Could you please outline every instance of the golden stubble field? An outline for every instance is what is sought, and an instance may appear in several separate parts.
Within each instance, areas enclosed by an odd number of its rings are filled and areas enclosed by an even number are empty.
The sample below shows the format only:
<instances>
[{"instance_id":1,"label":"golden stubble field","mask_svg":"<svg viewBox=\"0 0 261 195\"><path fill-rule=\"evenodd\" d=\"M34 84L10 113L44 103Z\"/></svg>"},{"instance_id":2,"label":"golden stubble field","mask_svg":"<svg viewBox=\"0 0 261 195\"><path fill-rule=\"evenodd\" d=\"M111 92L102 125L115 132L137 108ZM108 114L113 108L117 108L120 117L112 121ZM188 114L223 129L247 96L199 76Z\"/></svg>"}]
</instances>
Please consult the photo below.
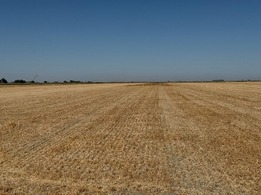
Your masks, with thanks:
<instances>
[{"instance_id":1,"label":"golden stubble field","mask_svg":"<svg viewBox=\"0 0 261 195\"><path fill-rule=\"evenodd\" d=\"M260 194L261 187L261 83L204 83L166 84L114 84L19 86L0 86L0 194L142 194Z\"/></svg>"}]
</instances>

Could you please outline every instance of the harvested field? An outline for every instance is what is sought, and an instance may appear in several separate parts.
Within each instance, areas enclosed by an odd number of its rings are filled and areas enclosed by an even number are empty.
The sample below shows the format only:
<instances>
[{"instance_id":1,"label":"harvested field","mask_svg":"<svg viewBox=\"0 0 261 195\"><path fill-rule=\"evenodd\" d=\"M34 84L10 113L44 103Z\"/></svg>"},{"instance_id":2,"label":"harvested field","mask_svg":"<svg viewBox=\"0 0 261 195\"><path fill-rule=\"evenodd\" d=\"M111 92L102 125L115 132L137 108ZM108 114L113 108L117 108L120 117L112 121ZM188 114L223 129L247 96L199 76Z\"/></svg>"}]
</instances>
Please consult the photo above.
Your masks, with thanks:
<instances>
[{"instance_id":1,"label":"harvested field","mask_svg":"<svg viewBox=\"0 0 261 195\"><path fill-rule=\"evenodd\" d=\"M0 86L0 194L105 194L109 193L116 194L242 194L260 194L261 188L261 83L183 83L178 84L98 84L86 85Z\"/></svg>"}]
</instances>

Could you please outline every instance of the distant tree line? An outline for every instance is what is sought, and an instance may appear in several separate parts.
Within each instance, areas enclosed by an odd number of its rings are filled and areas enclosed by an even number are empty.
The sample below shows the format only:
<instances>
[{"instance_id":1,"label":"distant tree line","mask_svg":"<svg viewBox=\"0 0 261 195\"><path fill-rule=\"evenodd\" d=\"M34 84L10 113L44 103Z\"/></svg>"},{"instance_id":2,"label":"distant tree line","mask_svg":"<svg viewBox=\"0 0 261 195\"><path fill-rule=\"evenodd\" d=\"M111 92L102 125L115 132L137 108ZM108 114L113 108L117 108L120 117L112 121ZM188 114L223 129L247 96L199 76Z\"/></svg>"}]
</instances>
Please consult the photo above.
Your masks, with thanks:
<instances>
[{"instance_id":1,"label":"distant tree line","mask_svg":"<svg viewBox=\"0 0 261 195\"><path fill-rule=\"evenodd\" d=\"M11 83L18 84L78 84L82 83L84 84L89 83L87 84L96 83L105 83L103 82L98 82L86 81L70 80L68 81L64 80L63 82L57 81L51 82L44 80L46 81L40 82L35 82L34 80L30 81L27 81L22 79L18 79L9 83L13 84ZM217 80L207 81L168 81L166 82L181 83L179 82L183 83L200 82L261 82L261 80L231 80L215 79ZM0 80L0 84L8 84L9 82L4 78L3 78ZM122 83L120 82L108 82L111 83ZM134 81L130 82L128 83L133 83ZM143 81L142 83L144 83Z\"/></svg>"},{"instance_id":2,"label":"distant tree line","mask_svg":"<svg viewBox=\"0 0 261 195\"><path fill-rule=\"evenodd\" d=\"M84 81L86 82L76 80L72 80L66 81L66 80L62 82L57 81L51 82L49 82L45 80L45 81L42 82L43 83L46 84L60 84L64 83L67 84L68 82L68 84L72 83L70 84L79 83L94 83L91 81ZM40 82L36 82L32 80L33 81L27 81L22 79L19 79L15 80L12 82L9 83L21 84L41 84L41 83L41 82ZM0 81L0 83L5 84L6 84L9 82L4 78L3 77Z\"/></svg>"},{"instance_id":3,"label":"distant tree line","mask_svg":"<svg viewBox=\"0 0 261 195\"><path fill-rule=\"evenodd\" d=\"M219 79L217 80L213 80L213 82L225 82L225 80L223 79Z\"/></svg>"},{"instance_id":4,"label":"distant tree line","mask_svg":"<svg viewBox=\"0 0 261 195\"><path fill-rule=\"evenodd\" d=\"M26 83L26 81L21 79L19 80L15 80L14 83Z\"/></svg>"}]
</instances>

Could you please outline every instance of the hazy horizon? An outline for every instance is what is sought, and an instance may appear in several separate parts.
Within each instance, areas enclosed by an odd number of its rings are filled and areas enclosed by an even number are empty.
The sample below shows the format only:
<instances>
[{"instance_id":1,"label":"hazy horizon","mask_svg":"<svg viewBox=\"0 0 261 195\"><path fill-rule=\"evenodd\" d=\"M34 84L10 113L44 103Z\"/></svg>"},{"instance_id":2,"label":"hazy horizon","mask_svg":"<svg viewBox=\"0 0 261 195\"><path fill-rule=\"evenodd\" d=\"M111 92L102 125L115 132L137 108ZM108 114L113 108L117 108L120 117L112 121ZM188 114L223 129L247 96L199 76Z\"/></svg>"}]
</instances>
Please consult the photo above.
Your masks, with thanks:
<instances>
[{"instance_id":1,"label":"hazy horizon","mask_svg":"<svg viewBox=\"0 0 261 195\"><path fill-rule=\"evenodd\" d=\"M53 1L14 0L0 2L0 77L12 81L17 79L32 80L38 74L36 81L58 81L69 80L92 81L170 81L215 80L219 79L230 80L261 80L261 11L261 2L256 0L250 1L237 0L225 1L172 1L168 0L162 1L114 1L84 1L80 0L74 1Z\"/></svg>"}]
</instances>

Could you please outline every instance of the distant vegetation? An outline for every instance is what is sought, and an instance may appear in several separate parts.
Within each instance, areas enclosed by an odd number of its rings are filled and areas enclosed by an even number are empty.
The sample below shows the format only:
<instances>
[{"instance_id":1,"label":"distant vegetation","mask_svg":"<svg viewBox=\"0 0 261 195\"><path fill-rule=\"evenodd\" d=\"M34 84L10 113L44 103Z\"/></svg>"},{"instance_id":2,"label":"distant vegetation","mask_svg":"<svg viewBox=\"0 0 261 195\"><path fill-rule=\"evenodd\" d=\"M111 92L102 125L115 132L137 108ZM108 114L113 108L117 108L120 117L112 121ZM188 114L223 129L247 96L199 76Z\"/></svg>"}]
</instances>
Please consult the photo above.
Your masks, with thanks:
<instances>
[{"instance_id":1,"label":"distant vegetation","mask_svg":"<svg viewBox=\"0 0 261 195\"><path fill-rule=\"evenodd\" d=\"M8 81L4 78L3 77L0 81L0 83L8 83Z\"/></svg>"},{"instance_id":2,"label":"distant vegetation","mask_svg":"<svg viewBox=\"0 0 261 195\"><path fill-rule=\"evenodd\" d=\"M33 80L29 81L27 81L23 79L18 79L11 82L9 82L4 78L3 77L0 81L0 84L83 84L100 83L98 84L105 83L162 83L160 82L156 82L142 81L144 82L138 81L122 82L118 81L110 82L102 82L84 81L75 80L53 81L48 81L38 82ZM260 82L261 80L233 80L215 79L217 80L205 81L166 81L169 83L196 83L213 82Z\"/></svg>"},{"instance_id":3,"label":"distant vegetation","mask_svg":"<svg viewBox=\"0 0 261 195\"><path fill-rule=\"evenodd\" d=\"M57 81L51 82L44 80L46 81L41 82L37 82L33 80L29 81L27 81L23 79L17 79L11 82L8 82L5 78L1 78L3 79L0 79L0 84L61 84L65 83L64 84L85 83L93 83L92 81L88 81L82 82L84 81L71 80L67 81L65 80L62 82ZM100 83L102 82L97 82Z\"/></svg>"},{"instance_id":4,"label":"distant vegetation","mask_svg":"<svg viewBox=\"0 0 261 195\"><path fill-rule=\"evenodd\" d=\"M26 81L21 79L19 80L15 80L14 83L26 83Z\"/></svg>"},{"instance_id":5,"label":"distant vegetation","mask_svg":"<svg viewBox=\"0 0 261 195\"><path fill-rule=\"evenodd\" d=\"M225 82L225 80L221 79L217 80L213 80L213 82Z\"/></svg>"}]
</instances>

